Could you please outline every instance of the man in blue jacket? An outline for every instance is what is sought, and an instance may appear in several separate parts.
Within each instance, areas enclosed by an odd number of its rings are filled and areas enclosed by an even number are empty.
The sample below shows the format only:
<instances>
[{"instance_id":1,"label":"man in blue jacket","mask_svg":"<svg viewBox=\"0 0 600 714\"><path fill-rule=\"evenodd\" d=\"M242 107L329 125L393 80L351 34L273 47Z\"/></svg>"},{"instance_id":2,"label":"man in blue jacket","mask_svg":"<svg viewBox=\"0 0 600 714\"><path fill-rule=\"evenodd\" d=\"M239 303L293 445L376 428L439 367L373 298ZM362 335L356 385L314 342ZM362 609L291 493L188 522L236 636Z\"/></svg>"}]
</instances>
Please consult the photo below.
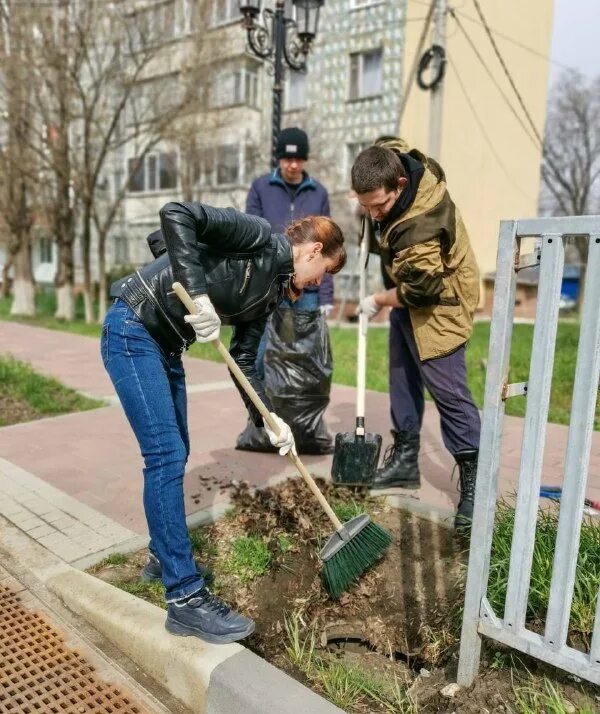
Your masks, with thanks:
<instances>
[{"instance_id":1,"label":"man in blue jacket","mask_svg":"<svg viewBox=\"0 0 600 714\"><path fill-rule=\"evenodd\" d=\"M309 154L309 142L306 132L296 127L282 129L279 135L276 150L279 167L253 181L247 198L246 213L263 217L270 223L274 233L281 233L293 222L310 215L330 216L329 197L324 186L307 174L305 167ZM319 286L305 288L301 297L294 304L285 299L280 307L293 307L300 310L319 310L327 317L333 309L334 295L333 277L327 273ZM263 337L257 359L257 371L260 376L264 378L264 368L263 361L266 341Z\"/></svg>"},{"instance_id":2,"label":"man in blue jacket","mask_svg":"<svg viewBox=\"0 0 600 714\"><path fill-rule=\"evenodd\" d=\"M296 127L288 127L280 132L276 146L277 168L253 181L247 198L246 213L262 217L270 223L273 232L282 233L292 223L311 215L330 216L329 197L324 186L308 175L305 168L309 155L309 142L306 132ZM305 385L306 395L302 389L294 392L294 398L286 404L290 411L291 424L300 453L332 453L333 440L326 427L322 416L329 399L329 390L331 382L331 360L326 331L313 324L311 331L312 347L316 348L311 365L303 379L296 376L296 382ZM289 309L310 312L320 320L326 318L333 309L334 289L332 276L326 273L320 284L304 288L302 294L293 302L285 297L277 311ZM264 434L250 423L238 438L236 448L257 451L273 450ZM281 344L277 328L273 325L267 328L259 346L255 369L261 379L265 379L264 357L267 346L267 333L272 329L273 343L269 342L269 349L275 356L275 365ZM283 341L289 349L298 354L299 360L294 362L296 371L306 370L306 355L297 350L306 349L306 345L288 344L287 336ZM296 409L295 398L301 402L301 409ZM266 382L266 390L277 388Z\"/></svg>"}]
</instances>

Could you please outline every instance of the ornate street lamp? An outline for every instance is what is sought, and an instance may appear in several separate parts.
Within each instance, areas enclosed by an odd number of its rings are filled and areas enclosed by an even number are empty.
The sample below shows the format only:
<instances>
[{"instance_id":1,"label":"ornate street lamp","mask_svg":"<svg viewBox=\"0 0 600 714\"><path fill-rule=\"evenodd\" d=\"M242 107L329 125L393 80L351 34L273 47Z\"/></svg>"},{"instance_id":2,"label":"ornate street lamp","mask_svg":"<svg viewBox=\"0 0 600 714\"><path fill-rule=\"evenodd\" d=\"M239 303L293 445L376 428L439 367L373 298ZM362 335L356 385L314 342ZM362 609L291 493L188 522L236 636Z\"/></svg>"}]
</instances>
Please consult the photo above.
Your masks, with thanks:
<instances>
[{"instance_id":1,"label":"ornate street lamp","mask_svg":"<svg viewBox=\"0 0 600 714\"><path fill-rule=\"evenodd\" d=\"M276 167L276 143L280 131L284 74L284 61L290 69L297 71L306 71L306 61L312 42L317 34L320 10L325 0L275 0L275 11L270 8L262 8L262 0L239 0L239 9L243 16L243 26L247 33L248 46L254 55L272 63L274 76L273 91L272 135L272 165Z\"/></svg>"}]
</instances>

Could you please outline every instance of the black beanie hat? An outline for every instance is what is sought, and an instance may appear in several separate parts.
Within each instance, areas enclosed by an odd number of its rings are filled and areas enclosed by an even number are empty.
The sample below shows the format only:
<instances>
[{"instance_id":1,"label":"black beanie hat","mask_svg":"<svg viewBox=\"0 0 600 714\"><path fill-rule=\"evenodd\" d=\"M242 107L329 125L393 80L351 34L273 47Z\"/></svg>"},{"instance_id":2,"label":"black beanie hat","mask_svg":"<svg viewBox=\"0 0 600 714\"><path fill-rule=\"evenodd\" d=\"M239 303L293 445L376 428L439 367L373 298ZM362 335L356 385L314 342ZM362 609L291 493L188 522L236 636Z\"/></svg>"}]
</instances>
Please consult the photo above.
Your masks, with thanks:
<instances>
[{"instance_id":1,"label":"black beanie hat","mask_svg":"<svg viewBox=\"0 0 600 714\"><path fill-rule=\"evenodd\" d=\"M285 158L295 158L307 161L309 153L309 144L307 134L302 130L296 127L291 127L281 130L278 136L276 150L276 155L278 159Z\"/></svg>"}]
</instances>

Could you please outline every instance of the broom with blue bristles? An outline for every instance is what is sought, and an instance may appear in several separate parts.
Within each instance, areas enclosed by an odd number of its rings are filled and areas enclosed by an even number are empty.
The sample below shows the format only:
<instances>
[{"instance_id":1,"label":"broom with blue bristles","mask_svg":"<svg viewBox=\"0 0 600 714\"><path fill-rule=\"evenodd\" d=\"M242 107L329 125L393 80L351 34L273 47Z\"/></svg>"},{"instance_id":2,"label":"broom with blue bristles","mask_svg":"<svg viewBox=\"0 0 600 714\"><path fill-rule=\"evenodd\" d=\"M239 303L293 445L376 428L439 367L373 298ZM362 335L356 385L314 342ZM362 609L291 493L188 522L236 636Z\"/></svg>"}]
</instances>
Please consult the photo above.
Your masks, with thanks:
<instances>
[{"instance_id":1,"label":"broom with blue bristles","mask_svg":"<svg viewBox=\"0 0 600 714\"><path fill-rule=\"evenodd\" d=\"M330 537L319 555L324 564L322 575L322 583L332 598L337 598L383 555L392 542L392 537L387 531L371 521L369 514L361 514L344 524L340 521L294 450L290 450L287 454L333 524L336 530ZM277 434L279 430L269 411L221 341L217 339L212 342L236 380L242 387L272 431ZM180 283L175 282L172 289L191 313L197 312L194 302Z\"/></svg>"}]
</instances>

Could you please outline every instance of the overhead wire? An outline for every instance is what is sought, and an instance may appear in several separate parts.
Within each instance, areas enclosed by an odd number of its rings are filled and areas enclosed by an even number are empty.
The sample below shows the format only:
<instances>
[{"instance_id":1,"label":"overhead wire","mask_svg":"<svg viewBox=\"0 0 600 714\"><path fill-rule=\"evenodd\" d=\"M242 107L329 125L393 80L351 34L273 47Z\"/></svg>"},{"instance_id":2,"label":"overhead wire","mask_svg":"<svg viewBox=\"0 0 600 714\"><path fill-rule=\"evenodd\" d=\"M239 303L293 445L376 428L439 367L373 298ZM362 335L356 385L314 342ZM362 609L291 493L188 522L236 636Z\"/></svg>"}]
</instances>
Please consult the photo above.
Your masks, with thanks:
<instances>
[{"instance_id":1,"label":"overhead wire","mask_svg":"<svg viewBox=\"0 0 600 714\"><path fill-rule=\"evenodd\" d=\"M436 2L436 0L431 0L428 13L424 19L424 23L414 56L413 63L407 81L399 112L398 121L398 129L400 130L402 120L405 108L407 104L411 89L415 81L419 63L426 37L430 27Z\"/></svg>"},{"instance_id":2,"label":"overhead wire","mask_svg":"<svg viewBox=\"0 0 600 714\"><path fill-rule=\"evenodd\" d=\"M541 143L538 143L537 137L532 134L522 118L518 113L491 70L488 66L486 62L453 9L450 9L449 12L480 62L488 75L500 93L506 104L529 138L539 150Z\"/></svg>"},{"instance_id":3,"label":"overhead wire","mask_svg":"<svg viewBox=\"0 0 600 714\"><path fill-rule=\"evenodd\" d=\"M474 5L478 13L487 35L496 55L524 113L541 147L543 144L543 139L520 93L504 59L499 49L479 4L479 0L473 0Z\"/></svg>"}]
</instances>

